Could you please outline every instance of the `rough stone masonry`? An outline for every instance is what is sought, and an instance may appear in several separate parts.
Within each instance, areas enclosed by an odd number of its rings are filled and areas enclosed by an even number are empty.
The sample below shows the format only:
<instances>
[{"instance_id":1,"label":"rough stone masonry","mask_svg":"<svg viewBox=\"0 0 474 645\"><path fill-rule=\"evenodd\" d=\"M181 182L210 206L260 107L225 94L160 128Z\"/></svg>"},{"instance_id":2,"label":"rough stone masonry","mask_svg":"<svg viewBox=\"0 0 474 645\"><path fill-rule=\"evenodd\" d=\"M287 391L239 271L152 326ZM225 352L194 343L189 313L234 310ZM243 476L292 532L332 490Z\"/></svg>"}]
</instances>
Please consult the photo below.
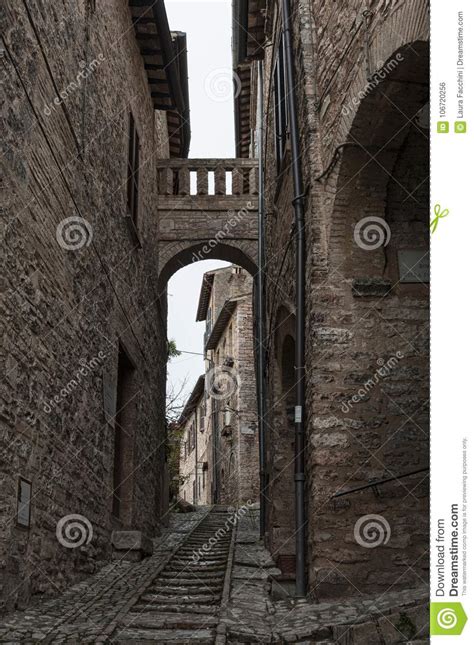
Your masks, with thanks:
<instances>
[{"instance_id":1,"label":"rough stone masonry","mask_svg":"<svg viewBox=\"0 0 474 645\"><path fill-rule=\"evenodd\" d=\"M169 156L167 113L154 110L144 62L134 31L128 2L99 2L25 3L7 0L3 12L6 127L2 145L8 168L3 204L6 296L3 302L5 378L0 431L0 610L23 606L32 594L55 593L92 572L111 556L111 531L129 527L155 536L167 505L164 412L166 345L166 322L161 311L155 277L156 255L155 244L156 159ZM131 117L134 122L139 143L140 166L137 184L137 217L131 226L127 202L129 149ZM73 515L81 516L76 533L63 519Z\"/></svg>"},{"instance_id":2,"label":"rough stone masonry","mask_svg":"<svg viewBox=\"0 0 474 645\"><path fill-rule=\"evenodd\" d=\"M246 29L234 25L234 68L242 87L235 101L237 116L236 144L240 155L255 156L257 136L257 58L263 62L264 118L267 361L266 376L268 399L266 474L269 483L265 540L278 564L291 579L295 569L294 461L295 371L295 238L293 200L302 197L294 193L287 95L294 89L303 173L306 248L305 379L306 562L309 594L322 599L411 587L428 576L428 397L429 375L428 342L429 310L429 135L427 119L429 83L428 4L425 0L329 3L318 0L303 0L292 4L291 21L296 79L293 89L286 84L282 31L281 3L258 0L252 3L234 2L234 17L246 12ZM362 519L377 515L379 546L370 549L358 533ZM352 490L389 477L393 481L358 491Z\"/></svg>"}]
</instances>

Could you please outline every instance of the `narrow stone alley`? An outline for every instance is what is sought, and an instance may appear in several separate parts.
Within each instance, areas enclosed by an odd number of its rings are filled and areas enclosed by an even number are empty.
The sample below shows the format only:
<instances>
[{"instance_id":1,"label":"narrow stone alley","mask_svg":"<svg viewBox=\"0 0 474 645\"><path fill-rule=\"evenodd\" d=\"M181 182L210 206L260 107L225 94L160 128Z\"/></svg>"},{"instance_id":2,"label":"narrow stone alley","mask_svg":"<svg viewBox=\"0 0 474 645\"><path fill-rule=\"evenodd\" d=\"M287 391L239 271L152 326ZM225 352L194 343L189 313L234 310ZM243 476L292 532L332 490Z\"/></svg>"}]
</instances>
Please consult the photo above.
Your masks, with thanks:
<instances>
[{"instance_id":1,"label":"narrow stone alley","mask_svg":"<svg viewBox=\"0 0 474 645\"><path fill-rule=\"evenodd\" d=\"M0 622L0 643L12 645L19 643L158 643L179 645L205 643L242 645L246 643L303 643L307 645L411 643L415 645L426 641L428 631L423 587L403 592L388 592L381 597L364 597L351 601L315 604L308 600L284 598L285 591L274 579L279 573L269 552L263 547L258 535L258 509L250 509L245 514L226 507L203 507L195 512L172 515L170 528L155 542L155 552L150 558L136 564L119 560L107 565L91 578L74 586L59 598L37 603L27 610L14 612Z\"/></svg>"},{"instance_id":2,"label":"narrow stone alley","mask_svg":"<svg viewBox=\"0 0 474 645\"><path fill-rule=\"evenodd\" d=\"M6 95L4 222L6 296L1 305L4 333L0 428L0 643L303 643L307 645L385 645L427 642L429 569L429 308L430 304L429 7L427 0L395 0L335 3L324 0L227 0L220 2L149 0L5 0L2 12L2 87ZM199 363L195 374L170 396L177 383L173 370L187 359Z\"/></svg>"}]
</instances>

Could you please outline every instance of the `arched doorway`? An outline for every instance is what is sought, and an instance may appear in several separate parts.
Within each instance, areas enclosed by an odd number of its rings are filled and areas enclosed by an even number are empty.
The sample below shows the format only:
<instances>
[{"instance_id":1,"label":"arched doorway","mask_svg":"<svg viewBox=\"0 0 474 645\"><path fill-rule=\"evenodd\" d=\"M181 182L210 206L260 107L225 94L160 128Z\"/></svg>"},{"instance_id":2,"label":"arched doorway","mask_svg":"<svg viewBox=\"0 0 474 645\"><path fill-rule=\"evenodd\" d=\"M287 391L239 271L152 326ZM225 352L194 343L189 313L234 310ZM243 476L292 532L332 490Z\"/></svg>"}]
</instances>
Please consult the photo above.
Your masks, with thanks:
<instances>
[{"instance_id":1,"label":"arched doorway","mask_svg":"<svg viewBox=\"0 0 474 645\"><path fill-rule=\"evenodd\" d=\"M269 390L270 397L269 406L270 413L267 427L267 459L272 477L268 484L268 544L284 580L293 580L295 573L295 485L294 480L295 450L294 410L296 397L295 384L295 318L286 307L281 307L276 317L273 344L274 368Z\"/></svg>"}]
</instances>

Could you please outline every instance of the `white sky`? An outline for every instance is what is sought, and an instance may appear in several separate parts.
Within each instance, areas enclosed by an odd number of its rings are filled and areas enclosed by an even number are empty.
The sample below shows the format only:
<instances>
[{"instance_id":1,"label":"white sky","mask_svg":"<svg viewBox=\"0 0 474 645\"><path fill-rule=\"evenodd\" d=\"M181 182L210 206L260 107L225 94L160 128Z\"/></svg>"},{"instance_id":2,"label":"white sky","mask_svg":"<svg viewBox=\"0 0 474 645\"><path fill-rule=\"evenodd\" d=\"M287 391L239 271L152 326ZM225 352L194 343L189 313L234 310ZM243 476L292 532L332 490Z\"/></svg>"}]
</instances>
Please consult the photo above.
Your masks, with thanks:
<instances>
[{"instance_id":1,"label":"white sky","mask_svg":"<svg viewBox=\"0 0 474 645\"><path fill-rule=\"evenodd\" d=\"M189 157L194 158L209 158L222 157L231 158L235 157L234 133L231 39L232 21L231 0L165 0L170 29L187 33L188 66L191 118L191 145ZM195 319L203 272L228 264L215 260L208 260L195 263L182 269L171 278L168 285L168 337L176 340L179 349L194 352L203 352L204 323L196 323ZM179 390L180 384L187 378L185 393L189 395L199 375L205 370L202 357L183 354L169 364L169 386Z\"/></svg>"}]
</instances>

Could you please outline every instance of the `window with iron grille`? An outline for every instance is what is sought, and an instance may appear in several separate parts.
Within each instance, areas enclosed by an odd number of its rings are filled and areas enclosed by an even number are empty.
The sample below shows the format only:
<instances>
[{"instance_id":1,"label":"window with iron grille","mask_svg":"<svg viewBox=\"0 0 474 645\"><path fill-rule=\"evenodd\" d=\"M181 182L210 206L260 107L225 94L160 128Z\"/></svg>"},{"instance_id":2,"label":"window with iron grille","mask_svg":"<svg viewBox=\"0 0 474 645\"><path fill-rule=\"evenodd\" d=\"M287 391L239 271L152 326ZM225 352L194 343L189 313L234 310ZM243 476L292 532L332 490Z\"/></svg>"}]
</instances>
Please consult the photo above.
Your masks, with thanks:
<instances>
[{"instance_id":1,"label":"window with iron grille","mask_svg":"<svg viewBox=\"0 0 474 645\"><path fill-rule=\"evenodd\" d=\"M139 146L140 148L139 138L134 119L130 112L129 121L129 140L128 155L127 178L127 202L128 214L131 218L134 224L137 224L138 210L139 184Z\"/></svg>"}]
</instances>

